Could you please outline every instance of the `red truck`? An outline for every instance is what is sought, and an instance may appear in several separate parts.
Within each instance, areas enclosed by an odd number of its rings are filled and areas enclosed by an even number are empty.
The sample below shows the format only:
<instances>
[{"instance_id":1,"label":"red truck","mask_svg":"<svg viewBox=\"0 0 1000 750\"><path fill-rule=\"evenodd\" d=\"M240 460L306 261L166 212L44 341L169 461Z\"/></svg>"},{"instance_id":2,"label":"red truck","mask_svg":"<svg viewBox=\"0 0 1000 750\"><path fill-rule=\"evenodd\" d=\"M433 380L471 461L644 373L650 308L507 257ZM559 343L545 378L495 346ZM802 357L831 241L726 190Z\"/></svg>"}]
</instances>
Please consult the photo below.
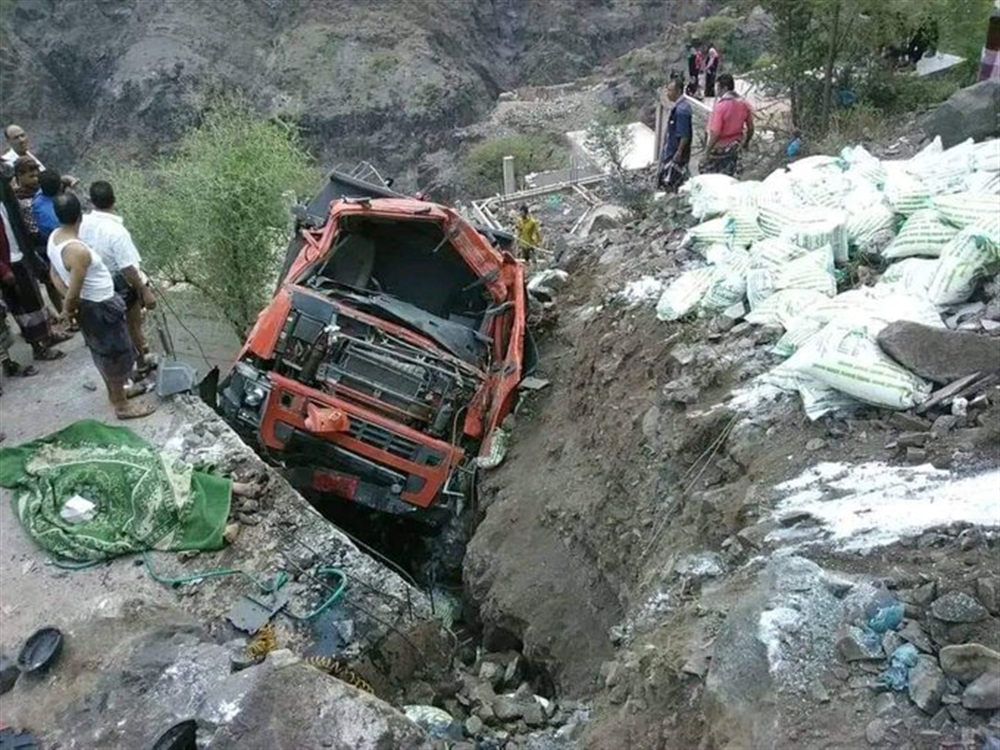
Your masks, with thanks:
<instances>
[{"instance_id":1,"label":"red truck","mask_svg":"<svg viewBox=\"0 0 1000 750\"><path fill-rule=\"evenodd\" d=\"M284 469L294 486L332 502L347 501L439 527L462 512L478 457L488 455L499 424L514 408L518 385L536 358L526 326L527 303L524 265L513 257L511 236L477 227L449 207L402 196L334 171L322 193L298 216L297 234L288 248L282 280L270 304L262 311L237 360L219 388L219 408L229 423Z\"/></svg>"}]
</instances>

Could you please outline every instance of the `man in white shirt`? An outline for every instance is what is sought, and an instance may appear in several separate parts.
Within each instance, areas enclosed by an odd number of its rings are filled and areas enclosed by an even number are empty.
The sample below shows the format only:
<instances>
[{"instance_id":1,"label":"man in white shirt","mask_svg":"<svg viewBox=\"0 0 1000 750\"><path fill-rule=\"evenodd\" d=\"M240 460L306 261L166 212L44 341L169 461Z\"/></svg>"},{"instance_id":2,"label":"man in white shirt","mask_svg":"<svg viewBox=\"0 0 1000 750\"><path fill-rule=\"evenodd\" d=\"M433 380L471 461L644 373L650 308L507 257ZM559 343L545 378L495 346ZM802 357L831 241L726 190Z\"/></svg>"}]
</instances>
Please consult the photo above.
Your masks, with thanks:
<instances>
[{"instance_id":1,"label":"man in white shirt","mask_svg":"<svg viewBox=\"0 0 1000 750\"><path fill-rule=\"evenodd\" d=\"M37 157L29 151L29 142L28 137L24 129L15 124L9 124L5 130L6 141L10 147L0 158L12 167L20 156L31 156L37 163L40 171L44 171L45 167Z\"/></svg>"},{"instance_id":2,"label":"man in white shirt","mask_svg":"<svg viewBox=\"0 0 1000 750\"><path fill-rule=\"evenodd\" d=\"M0 160L13 167L18 159L24 156L29 156L37 163L39 172L44 172L46 168L39 158L29 150L30 143L27 134L23 128L15 124L9 124L4 131L6 140L10 148L0 156ZM72 188L79 185L79 180L72 175L62 174L62 181L65 186Z\"/></svg>"},{"instance_id":3,"label":"man in white shirt","mask_svg":"<svg viewBox=\"0 0 1000 750\"><path fill-rule=\"evenodd\" d=\"M129 232L123 223L121 216L115 212L115 197L112 185L105 181L95 181L90 188L90 199L95 209L84 215L79 232L81 240L99 255L113 276L116 291L126 303L128 327L132 341L140 355L139 370L148 370L151 366L147 344L142 327L142 309L155 309L156 301L140 268L141 259Z\"/></svg>"},{"instance_id":4,"label":"man in white shirt","mask_svg":"<svg viewBox=\"0 0 1000 750\"><path fill-rule=\"evenodd\" d=\"M110 401L118 419L132 419L147 416L156 410L152 404L129 403L126 385L135 363L135 350L127 327L125 303L115 291L112 275L98 254L80 239L79 231L82 219L82 210L78 199L71 191L56 196L53 204L60 226L49 238L47 252L51 265L51 275L64 289L64 314L78 321L84 340L105 383Z\"/></svg>"}]
</instances>

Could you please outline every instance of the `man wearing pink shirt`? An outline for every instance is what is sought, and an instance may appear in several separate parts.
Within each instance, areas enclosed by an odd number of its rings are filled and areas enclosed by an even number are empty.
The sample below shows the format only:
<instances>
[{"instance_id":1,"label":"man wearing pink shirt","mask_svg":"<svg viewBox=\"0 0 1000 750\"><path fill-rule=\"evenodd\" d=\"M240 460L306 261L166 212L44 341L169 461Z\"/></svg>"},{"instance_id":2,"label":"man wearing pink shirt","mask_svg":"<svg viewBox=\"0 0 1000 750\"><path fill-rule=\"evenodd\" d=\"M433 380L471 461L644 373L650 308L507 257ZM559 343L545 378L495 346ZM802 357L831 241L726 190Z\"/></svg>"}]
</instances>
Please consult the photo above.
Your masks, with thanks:
<instances>
[{"instance_id":1,"label":"man wearing pink shirt","mask_svg":"<svg viewBox=\"0 0 1000 750\"><path fill-rule=\"evenodd\" d=\"M707 141L704 158L700 165L700 173L720 173L736 176L740 151L748 146L754 134L754 127L752 109L749 103L741 96L735 92L735 84L731 74L721 74L718 80L720 95L715 104L709 120Z\"/></svg>"}]
</instances>

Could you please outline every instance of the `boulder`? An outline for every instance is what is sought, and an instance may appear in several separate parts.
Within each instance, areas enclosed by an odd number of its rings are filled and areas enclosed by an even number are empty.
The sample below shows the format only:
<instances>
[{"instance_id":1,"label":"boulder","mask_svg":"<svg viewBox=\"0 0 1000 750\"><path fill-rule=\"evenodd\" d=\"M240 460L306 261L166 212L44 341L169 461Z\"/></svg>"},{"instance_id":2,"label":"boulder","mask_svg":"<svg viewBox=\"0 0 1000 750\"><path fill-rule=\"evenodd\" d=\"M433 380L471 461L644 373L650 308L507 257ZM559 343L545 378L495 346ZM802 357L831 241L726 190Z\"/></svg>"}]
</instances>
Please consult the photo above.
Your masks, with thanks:
<instances>
[{"instance_id":1,"label":"boulder","mask_svg":"<svg viewBox=\"0 0 1000 750\"><path fill-rule=\"evenodd\" d=\"M966 708L980 710L992 710L1000 708L1000 673L990 672L981 675L966 688L962 696L962 705Z\"/></svg>"},{"instance_id":2,"label":"boulder","mask_svg":"<svg viewBox=\"0 0 1000 750\"><path fill-rule=\"evenodd\" d=\"M925 653L933 653L934 649L932 644L929 638L918 623L914 621L909 621L905 625L898 633L901 638L915 646L919 650Z\"/></svg>"},{"instance_id":3,"label":"boulder","mask_svg":"<svg viewBox=\"0 0 1000 750\"><path fill-rule=\"evenodd\" d=\"M977 141L1000 136L1000 82L991 80L978 83L960 90L934 110L926 115L921 123L925 134L929 137L940 136L943 144L947 148L971 138Z\"/></svg>"},{"instance_id":4,"label":"boulder","mask_svg":"<svg viewBox=\"0 0 1000 750\"><path fill-rule=\"evenodd\" d=\"M492 705L493 711L496 717L502 721L514 721L522 717L524 708L522 704L518 702L514 696L508 695L502 695L495 698Z\"/></svg>"},{"instance_id":5,"label":"boulder","mask_svg":"<svg viewBox=\"0 0 1000 750\"><path fill-rule=\"evenodd\" d=\"M388 704L306 664L288 650L273 651L263 663L232 673L230 667L231 648L214 642L189 614L176 608L155 607L137 600L124 602L120 612L77 622L66 633L67 645L49 680L20 680L4 698L5 721L32 728L45 747L150 748L158 736L181 720L195 719L199 727L199 746L215 750L279 748L347 747L372 750L385 747L432 748L430 740L421 729Z\"/></svg>"},{"instance_id":6,"label":"boulder","mask_svg":"<svg viewBox=\"0 0 1000 750\"><path fill-rule=\"evenodd\" d=\"M837 641L837 648L840 655L847 662L871 660L880 660L885 658L880 640L877 636L873 637L857 626L849 625L844 625L838 634Z\"/></svg>"},{"instance_id":7,"label":"boulder","mask_svg":"<svg viewBox=\"0 0 1000 750\"><path fill-rule=\"evenodd\" d=\"M215 690L197 712L201 727L216 727L206 747L210 750L248 750L293 747L347 747L371 750L387 747L433 748L432 743L422 730L398 711L382 701L299 661L274 664L270 656L263 664L234 674Z\"/></svg>"},{"instance_id":8,"label":"boulder","mask_svg":"<svg viewBox=\"0 0 1000 750\"><path fill-rule=\"evenodd\" d=\"M1000 653L978 643L968 643L959 645L949 645L942 648L939 655L941 668L948 677L954 678L964 683L969 683L985 673L990 672L1000 674Z\"/></svg>"},{"instance_id":9,"label":"boulder","mask_svg":"<svg viewBox=\"0 0 1000 750\"><path fill-rule=\"evenodd\" d=\"M628 218L629 212L626 208L613 204L601 204L590 209L581 221L576 230L578 236L585 238L596 232L605 231L618 227Z\"/></svg>"},{"instance_id":10,"label":"boulder","mask_svg":"<svg viewBox=\"0 0 1000 750\"><path fill-rule=\"evenodd\" d=\"M465 733L470 737L477 737L482 734L485 728L484 722L479 717L474 715L467 719L464 725Z\"/></svg>"},{"instance_id":11,"label":"boulder","mask_svg":"<svg viewBox=\"0 0 1000 750\"><path fill-rule=\"evenodd\" d=\"M988 617L988 611L973 597L963 592L957 591L951 591L934 601L930 608L934 617L945 622L956 623L975 623Z\"/></svg>"},{"instance_id":12,"label":"boulder","mask_svg":"<svg viewBox=\"0 0 1000 750\"><path fill-rule=\"evenodd\" d=\"M705 679L705 717L713 742L719 747L754 747L763 750L796 746L795 727L790 719L801 706L802 697L815 682L820 680L836 658L834 646L842 610L841 604L832 592L827 574L820 566L803 558L791 556L772 560L734 608L715 641L712 661ZM845 746L856 746L864 737L864 725L856 731L854 726L842 740Z\"/></svg>"},{"instance_id":13,"label":"boulder","mask_svg":"<svg viewBox=\"0 0 1000 750\"><path fill-rule=\"evenodd\" d=\"M429 705L408 705L403 707L406 717L423 729L432 737L439 739L462 739L462 728L446 710Z\"/></svg>"},{"instance_id":14,"label":"boulder","mask_svg":"<svg viewBox=\"0 0 1000 750\"><path fill-rule=\"evenodd\" d=\"M946 384L975 373L989 373L1000 372L1000 338L964 332L933 328L909 321L899 321L890 324L879 333L877 340L883 351L908 370L935 383Z\"/></svg>"},{"instance_id":15,"label":"boulder","mask_svg":"<svg viewBox=\"0 0 1000 750\"><path fill-rule=\"evenodd\" d=\"M490 661L485 661L480 665L479 678L489 683L495 688L499 686L503 680L505 672L504 668L500 665Z\"/></svg>"},{"instance_id":16,"label":"boulder","mask_svg":"<svg viewBox=\"0 0 1000 750\"><path fill-rule=\"evenodd\" d=\"M920 655L915 666L910 669L908 690L911 700L923 711L929 715L934 715L939 709L941 705L941 699L946 689L947 681L936 660L932 656Z\"/></svg>"}]
</instances>

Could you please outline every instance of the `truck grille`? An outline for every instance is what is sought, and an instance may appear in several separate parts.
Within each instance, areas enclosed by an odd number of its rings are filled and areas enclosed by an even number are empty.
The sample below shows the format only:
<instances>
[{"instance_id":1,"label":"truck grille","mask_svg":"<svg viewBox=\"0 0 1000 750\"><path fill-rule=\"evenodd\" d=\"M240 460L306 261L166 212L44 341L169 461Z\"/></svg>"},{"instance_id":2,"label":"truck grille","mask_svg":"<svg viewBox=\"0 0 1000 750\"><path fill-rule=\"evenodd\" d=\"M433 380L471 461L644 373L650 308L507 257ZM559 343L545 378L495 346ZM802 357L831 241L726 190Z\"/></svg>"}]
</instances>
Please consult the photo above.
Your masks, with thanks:
<instances>
[{"instance_id":1,"label":"truck grille","mask_svg":"<svg viewBox=\"0 0 1000 750\"><path fill-rule=\"evenodd\" d=\"M418 443L395 434L375 424L350 416L350 436L355 439L404 459L412 461L416 459L420 447Z\"/></svg>"},{"instance_id":2,"label":"truck grille","mask_svg":"<svg viewBox=\"0 0 1000 750\"><path fill-rule=\"evenodd\" d=\"M359 382L371 388L381 387L391 389L396 393L414 399L419 398L424 386L425 374L422 368L395 361L377 354L363 351L358 347L352 346L347 350L339 367L354 382Z\"/></svg>"}]
</instances>

